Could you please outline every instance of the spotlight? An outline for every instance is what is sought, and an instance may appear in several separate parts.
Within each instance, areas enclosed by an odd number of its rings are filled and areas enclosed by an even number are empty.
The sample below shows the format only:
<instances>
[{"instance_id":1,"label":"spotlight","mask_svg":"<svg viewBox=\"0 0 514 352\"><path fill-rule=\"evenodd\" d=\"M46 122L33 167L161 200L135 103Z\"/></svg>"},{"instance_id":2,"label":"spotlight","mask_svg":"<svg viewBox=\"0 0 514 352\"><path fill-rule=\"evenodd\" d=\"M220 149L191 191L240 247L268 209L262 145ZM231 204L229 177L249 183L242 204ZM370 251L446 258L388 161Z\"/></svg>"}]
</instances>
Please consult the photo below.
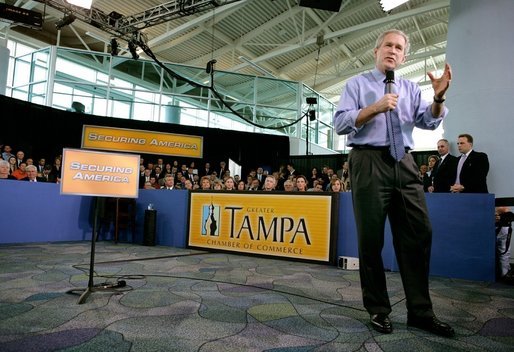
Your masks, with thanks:
<instances>
[{"instance_id":1,"label":"spotlight","mask_svg":"<svg viewBox=\"0 0 514 352\"><path fill-rule=\"evenodd\" d=\"M92 1L93 0L67 0L68 3L73 5L87 9L91 9Z\"/></svg>"},{"instance_id":2,"label":"spotlight","mask_svg":"<svg viewBox=\"0 0 514 352\"><path fill-rule=\"evenodd\" d=\"M119 46L117 40L114 38L112 38L110 42L110 52L112 56L117 56L119 52Z\"/></svg>"},{"instance_id":3,"label":"spotlight","mask_svg":"<svg viewBox=\"0 0 514 352\"><path fill-rule=\"evenodd\" d=\"M209 74L214 72L214 64L218 63L216 62L218 61L214 59L212 60L211 60L207 63L206 68L206 73L208 73Z\"/></svg>"},{"instance_id":4,"label":"spotlight","mask_svg":"<svg viewBox=\"0 0 514 352\"><path fill-rule=\"evenodd\" d=\"M56 29L59 30L63 27L69 25L74 22L76 18L73 14L69 13L70 14L65 14L63 18L56 22L55 25Z\"/></svg>"},{"instance_id":5,"label":"spotlight","mask_svg":"<svg viewBox=\"0 0 514 352\"><path fill-rule=\"evenodd\" d=\"M306 99L306 103L310 105L318 104L317 103L317 98L315 97L307 97Z\"/></svg>"},{"instance_id":6,"label":"spotlight","mask_svg":"<svg viewBox=\"0 0 514 352\"><path fill-rule=\"evenodd\" d=\"M123 16L123 15L117 12L113 11L107 15L109 19L108 21L109 25L113 27L117 27L117 21L121 19Z\"/></svg>"},{"instance_id":7,"label":"spotlight","mask_svg":"<svg viewBox=\"0 0 514 352\"><path fill-rule=\"evenodd\" d=\"M136 60L140 57L139 56L137 53L137 47L133 40L128 42L128 47L133 59Z\"/></svg>"},{"instance_id":8,"label":"spotlight","mask_svg":"<svg viewBox=\"0 0 514 352\"><path fill-rule=\"evenodd\" d=\"M405 3L409 0L381 0L379 1L383 11L387 13L388 12L404 3Z\"/></svg>"}]
</instances>

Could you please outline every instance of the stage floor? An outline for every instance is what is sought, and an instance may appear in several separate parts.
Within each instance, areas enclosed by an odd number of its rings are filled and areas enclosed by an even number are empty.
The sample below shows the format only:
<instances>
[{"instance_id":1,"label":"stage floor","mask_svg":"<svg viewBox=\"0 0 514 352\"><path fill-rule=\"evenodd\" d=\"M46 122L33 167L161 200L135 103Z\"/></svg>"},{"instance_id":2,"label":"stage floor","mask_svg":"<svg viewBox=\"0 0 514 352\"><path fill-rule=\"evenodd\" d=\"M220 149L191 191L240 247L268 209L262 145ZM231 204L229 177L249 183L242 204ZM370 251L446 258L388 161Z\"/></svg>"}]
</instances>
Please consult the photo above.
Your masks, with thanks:
<instances>
[{"instance_id":1,"label":"stage floor","mask_svg":"<svg viewBox=\"0 0 514 352\"><path fill-rule=\"evenodd\" d=\"M436 313L440 319L449 322L458 333L455 339L445 339L406 326L406 310L403 290L399 273L387 273L388 287L393 310L391 316L394 326L393 335L383 335L372 330L368 323L369 318L362 305L358 271L343 271L332 266L222 253L212 253L160 246L154 247L101 241L96 244L95 285L111 285L122 279L127 283L124 287L93 292L83 304L78 304L79 295L67 293L70 289L87 287L89 275L90 241L76 242L36 243L17 245L0 245L0 343L2 351L300 351L512 351L514 347L514 287L501 284L431 277L431 293Z\"/></svg>"}]
</instances>

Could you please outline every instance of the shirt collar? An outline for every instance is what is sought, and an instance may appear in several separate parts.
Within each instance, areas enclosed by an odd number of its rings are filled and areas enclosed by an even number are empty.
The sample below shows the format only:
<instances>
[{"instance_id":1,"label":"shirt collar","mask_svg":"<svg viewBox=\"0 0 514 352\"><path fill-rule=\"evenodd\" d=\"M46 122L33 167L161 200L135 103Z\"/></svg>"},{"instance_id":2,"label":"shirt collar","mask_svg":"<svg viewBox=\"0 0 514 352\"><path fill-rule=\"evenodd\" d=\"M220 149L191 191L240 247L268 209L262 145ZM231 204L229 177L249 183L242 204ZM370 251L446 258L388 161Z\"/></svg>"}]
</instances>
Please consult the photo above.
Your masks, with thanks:
<instances>
[{"instance_id":1,"label":"shirt collar","mask_svg":"<svg viewBox=\"0 0 514 352\"><path fill-rule=\"evenodd\" d=\"M371 73L377 82L384 82L387 76L375 67L371 72ZM397 79L401 78L400 77L400 76L395 70L395 80L394 84L396 85L397 83Z\"/></svg>"},{"instance_id":2,"label":"shirt collar","mask_svg":"<svg viewBox=\"0 0 514 352\"><path fill-rule=\"evenodd\" d=\"M371 72L371 73L378 83L379 82L383 82L385 79L386 78L385 74L380 71L376 68L374 68Z\"/></svg>"}]
</instances>

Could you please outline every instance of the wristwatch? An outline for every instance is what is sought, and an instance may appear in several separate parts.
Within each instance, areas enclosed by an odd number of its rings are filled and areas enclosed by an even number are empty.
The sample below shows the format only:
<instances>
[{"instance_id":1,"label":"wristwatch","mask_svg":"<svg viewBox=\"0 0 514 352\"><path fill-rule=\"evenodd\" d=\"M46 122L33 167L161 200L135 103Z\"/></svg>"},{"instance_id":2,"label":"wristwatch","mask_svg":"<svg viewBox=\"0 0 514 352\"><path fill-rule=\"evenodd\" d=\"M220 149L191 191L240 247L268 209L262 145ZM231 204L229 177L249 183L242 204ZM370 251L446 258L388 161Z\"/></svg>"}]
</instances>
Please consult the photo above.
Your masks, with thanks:
<instances>
[{"instance_id":1,"label":"wristwatch","mask_svg":"<svg viewBox=\"0 0 514 352\"><path fill-rule=\"evenodd\" d=\"M434 102L440 104L445 102L446 98L444 95L443 97L439 99L435 96L434 95L434 99L433 97Z\"/></svg>"}]
</instances>

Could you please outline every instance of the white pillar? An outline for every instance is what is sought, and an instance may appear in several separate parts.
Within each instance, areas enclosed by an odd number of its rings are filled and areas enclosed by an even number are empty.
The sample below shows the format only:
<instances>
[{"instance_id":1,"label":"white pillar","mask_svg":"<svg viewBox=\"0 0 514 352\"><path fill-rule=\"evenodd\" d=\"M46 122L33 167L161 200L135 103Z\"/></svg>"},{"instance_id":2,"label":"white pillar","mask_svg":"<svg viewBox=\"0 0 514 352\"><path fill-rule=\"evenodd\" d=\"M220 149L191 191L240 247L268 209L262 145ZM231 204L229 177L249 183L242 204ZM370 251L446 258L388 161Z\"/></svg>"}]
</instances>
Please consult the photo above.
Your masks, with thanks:
<instances>
[{"instance_id":1,"label":"white pillar","mask_svg":"<svg viewBox=\"0 0 514 352\"><path fill-rule=\"evenodd\" d=\"M452 154L457 155L456 141L459 134L467 133L473 136L475 150L487 153L490 161L490 170L487 178L489 191L499 197L514 197L513 169L514 101L514 42L513 38L514 20L514 0L451 0L446 59L452 65L453 73L452 84L447 95L447 102L450 112L444 123L444 137L450 141Z\"/></svg>"}]
</instances>

